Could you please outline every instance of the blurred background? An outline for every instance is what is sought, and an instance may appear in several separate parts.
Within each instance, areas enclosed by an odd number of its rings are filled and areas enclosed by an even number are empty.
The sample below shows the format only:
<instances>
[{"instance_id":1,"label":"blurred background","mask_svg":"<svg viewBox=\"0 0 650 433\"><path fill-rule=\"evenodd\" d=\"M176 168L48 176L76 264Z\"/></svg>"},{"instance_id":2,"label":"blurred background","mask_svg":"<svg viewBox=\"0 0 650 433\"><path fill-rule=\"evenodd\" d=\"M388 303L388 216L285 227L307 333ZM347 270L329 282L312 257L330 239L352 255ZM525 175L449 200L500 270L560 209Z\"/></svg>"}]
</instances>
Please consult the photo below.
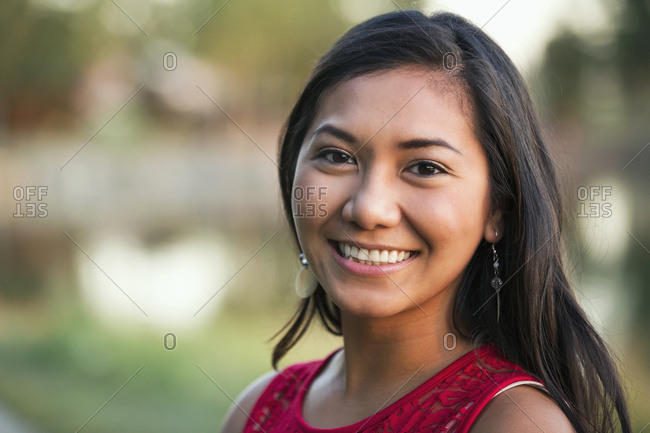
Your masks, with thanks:
<instances>
[{"instance_id":1,"label":"blurred background","mask_svg":"<svg viewBox=\"0 0 650 433\"><path fill-rule=\"evenodd\" d=\"M647 0L453 1L331 0L327 1L263 0L3 0L0 17L0 432L142 432L217 431L230 403L249 382L270 369L271 338L289 318L297 303L292 283L298 268L297 251L281 211L275 161L279 131L318 57L347 29L368 17L400 8L453 11L468 17L498 41L524 74L542 115L569 200L566 229L568 269L582 304L620 359L629 392L635 432L650 423L650 290L650 202L649 198L650 137L650 4ZM324 356L342 343L316 326L281 365Z\"/></svg>"}]
</instances>

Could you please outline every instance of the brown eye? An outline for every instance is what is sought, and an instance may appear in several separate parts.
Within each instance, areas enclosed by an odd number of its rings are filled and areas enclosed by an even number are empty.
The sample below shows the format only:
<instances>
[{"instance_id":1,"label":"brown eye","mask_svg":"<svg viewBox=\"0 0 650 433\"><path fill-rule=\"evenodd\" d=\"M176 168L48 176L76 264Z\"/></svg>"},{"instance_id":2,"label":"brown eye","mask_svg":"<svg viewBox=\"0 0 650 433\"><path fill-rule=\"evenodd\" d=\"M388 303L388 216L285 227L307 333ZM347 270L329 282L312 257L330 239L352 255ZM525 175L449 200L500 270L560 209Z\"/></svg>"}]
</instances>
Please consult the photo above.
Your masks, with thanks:
<instances>
[{"instance_id":1,"label":"brown eye","mask_svg":"<svg viewBox=\"0 0 650 433\"><path fill-rule=\"evenodd\" d=\"M438 165L430 161L422 161L410 167L412 172L420 176L426 177L431 176L440 173L445 173L447 172Z\"/></svg>"},{"instance_id":2,"label":"brown eye","mask_svg":"<svg viewBox=\"0 0 650 433\"><path fill-rule=\"evenodd\" d=\"M353 164L355 163L351 156L346 153L340 151L332 150L326 150L318 154L318 156L336 164L344 164L349 163Z\"/></svg>"}]
</instances>

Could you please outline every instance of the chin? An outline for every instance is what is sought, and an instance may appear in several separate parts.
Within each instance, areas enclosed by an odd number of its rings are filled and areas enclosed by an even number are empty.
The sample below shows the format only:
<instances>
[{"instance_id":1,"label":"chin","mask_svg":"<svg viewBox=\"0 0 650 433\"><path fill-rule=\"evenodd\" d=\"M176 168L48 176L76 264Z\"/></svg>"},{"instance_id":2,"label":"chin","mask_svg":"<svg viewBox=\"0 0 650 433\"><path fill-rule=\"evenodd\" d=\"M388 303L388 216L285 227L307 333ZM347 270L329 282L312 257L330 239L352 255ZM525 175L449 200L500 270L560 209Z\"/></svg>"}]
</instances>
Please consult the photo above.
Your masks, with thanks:
<instances>
[{"instance_id":1,"label":"chin","mask_svg":"<svg viewBox=\"0 0 650 433\"><path fill-rule=\"evenodd\" d=\"M363 318L380 318L391 317L412 307L417 308L402 292L397 289L399 293L395 294L378 293L376 292L370 294L359 291L330 294L331 299L341 310L348 314Z\"/></svg>"}]
</instances>

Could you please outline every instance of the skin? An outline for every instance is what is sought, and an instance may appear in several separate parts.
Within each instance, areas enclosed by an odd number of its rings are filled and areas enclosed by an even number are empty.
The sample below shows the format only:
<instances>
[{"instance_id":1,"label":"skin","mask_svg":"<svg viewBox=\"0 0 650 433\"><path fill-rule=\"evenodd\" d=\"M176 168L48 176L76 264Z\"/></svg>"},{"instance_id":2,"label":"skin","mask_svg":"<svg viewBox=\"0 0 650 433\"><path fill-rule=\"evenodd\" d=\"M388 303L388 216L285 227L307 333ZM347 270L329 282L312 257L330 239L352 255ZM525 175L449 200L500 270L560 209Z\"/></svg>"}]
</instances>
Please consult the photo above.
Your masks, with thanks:
<instances>
[{"instance_id":1,"label":"skin","mask_svg":"<svg viewBox=\"0 0 650 433\"><path fill-rule=\"evenodd\" d=\"M306 394L302 410L306 422L314 428L334 428L358 422L402 397L474 347L453 328L451 317L453 301L465 269L481 240L496 242L502 230L501 212L491 208L489 197L489 168L485 151L474 135L464 93L440 72L411 68L399 68L346 81L327 91L301 146L293 187L307 191L311 188L324 187L324 194L304 194L294 201L294 208L309 209L309 205L325 210L309 217L295 218L298 239L312 270L330 297L341 309L344 346L313 381ZM337 263L328 243L329 239L391 246L387 249L418 251L418 255L408 266L394 273L372 277L355 275ZM471 432L504 431L500 423L500 415L518 408L504 392L487 406ZM251 405L274 375L268 375L251 386L240 396L240 405ZM523 386L507 391L510 395L515 394L521 400L538 402L548 398L532 388ZM438 145L407 149L401 148L398 143L413 139L442 140L450 147ZM554 420L564 415L552 402L545 405L535 404L537 413ZM347 134L353 141L341 139L341 133L313 133L326 124ZM232 421L234 408L222 431L242 431L239 422ZM520 431L526 431L524 422L511 424Z\"/></svg>"}]
</instances>

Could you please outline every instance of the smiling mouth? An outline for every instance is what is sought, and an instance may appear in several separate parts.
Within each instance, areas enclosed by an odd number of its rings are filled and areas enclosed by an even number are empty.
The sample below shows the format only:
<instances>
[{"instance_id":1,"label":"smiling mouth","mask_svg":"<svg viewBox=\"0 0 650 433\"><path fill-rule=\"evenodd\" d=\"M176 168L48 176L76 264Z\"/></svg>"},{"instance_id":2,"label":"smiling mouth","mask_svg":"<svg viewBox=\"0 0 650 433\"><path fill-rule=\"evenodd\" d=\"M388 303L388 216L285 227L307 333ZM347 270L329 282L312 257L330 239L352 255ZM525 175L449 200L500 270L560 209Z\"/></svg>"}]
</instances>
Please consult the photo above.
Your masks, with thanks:
<instances>
[{"instance_id":1,"label":"smiling mouth","mask_svg":"<svg viewBox=\"0 0 650 433\"><path fill-rule=\"evenodd\" d=\"M342 242L329 241L335 245L336 252L342 257L355 262L370 265L379 265L391 263L398 263L406 260L417 253L417 251L383 250L374 249L370 250L357 247L356 245Z\"/></svg>"}]
</instances>

